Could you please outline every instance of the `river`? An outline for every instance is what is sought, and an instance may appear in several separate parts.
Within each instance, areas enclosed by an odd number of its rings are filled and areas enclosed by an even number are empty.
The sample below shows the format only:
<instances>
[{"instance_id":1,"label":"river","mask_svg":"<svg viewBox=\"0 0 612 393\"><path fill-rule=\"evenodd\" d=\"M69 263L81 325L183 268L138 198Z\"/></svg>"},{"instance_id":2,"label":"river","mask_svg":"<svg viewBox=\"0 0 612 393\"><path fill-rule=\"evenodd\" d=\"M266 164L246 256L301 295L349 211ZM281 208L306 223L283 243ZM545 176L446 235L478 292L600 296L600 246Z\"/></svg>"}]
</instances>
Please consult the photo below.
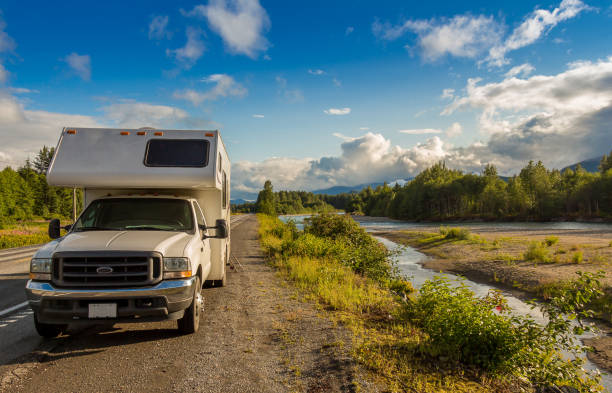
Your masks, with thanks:
<instances>
[{"instance_id":1,"label":"river","mask_svg":"<svg viewBox=\"0 0 612 393\"><path fill-rule=\"evenodd\" d=\"M425 268L421 265L428 257L424 254L409 246L401 246L394 242L384 238L375 237L391 251L398 251L396 259L398 269L411 281L414 287L418 289L425 281L440 276L455 280L460 278L453 274L436 272L430 269ZM443 223L443 225L454 226L465 226L483 231L539 231L543 230L556 231L612 230L612 224L569 222L535 223L514 222L468 223ZM433 227L440 224L432 223L417 223L367 217L361 219L357 217L357 220L364 229L369 232L414 229ZM503 290L503 294L514 313L522 315L529 315L539 323L545 323L545 319L538 308L534 308L509 292ZM492 286L465 279L464 283L478 296L486 296L489 291L499 289ZM293 220L299 229L303 229L303 220L310 215L295 215L293 216L279 216L281 220L285 222ZM602 384L608 391L612 392L612 374L602 372ZM590 370L594 370L598 367L587 358L584 368ZM579 338L593 337L587 334Z\"/></svg>"}]
</instances>

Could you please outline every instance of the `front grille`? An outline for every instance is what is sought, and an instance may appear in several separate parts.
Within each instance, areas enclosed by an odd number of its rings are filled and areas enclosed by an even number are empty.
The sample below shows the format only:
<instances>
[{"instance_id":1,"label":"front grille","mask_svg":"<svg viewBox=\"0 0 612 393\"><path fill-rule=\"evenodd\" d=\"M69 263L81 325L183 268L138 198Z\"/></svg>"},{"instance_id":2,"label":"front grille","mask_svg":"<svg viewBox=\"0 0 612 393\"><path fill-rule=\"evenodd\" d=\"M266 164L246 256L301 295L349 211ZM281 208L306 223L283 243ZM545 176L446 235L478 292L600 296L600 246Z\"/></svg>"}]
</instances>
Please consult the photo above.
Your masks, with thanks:
<instances>
[{"instance_id":1,"label":"front grille","mask_svg":"<svg viewBox=\"0 0 612 393\"><path fill-rule=\"evenodd\" d=\"M60 287L124 287L150 285L161 281L162 259L160 255L156 253L112 252L68 252L56 253L53 258L53 283Z\"/></svg>"}]
</instances>

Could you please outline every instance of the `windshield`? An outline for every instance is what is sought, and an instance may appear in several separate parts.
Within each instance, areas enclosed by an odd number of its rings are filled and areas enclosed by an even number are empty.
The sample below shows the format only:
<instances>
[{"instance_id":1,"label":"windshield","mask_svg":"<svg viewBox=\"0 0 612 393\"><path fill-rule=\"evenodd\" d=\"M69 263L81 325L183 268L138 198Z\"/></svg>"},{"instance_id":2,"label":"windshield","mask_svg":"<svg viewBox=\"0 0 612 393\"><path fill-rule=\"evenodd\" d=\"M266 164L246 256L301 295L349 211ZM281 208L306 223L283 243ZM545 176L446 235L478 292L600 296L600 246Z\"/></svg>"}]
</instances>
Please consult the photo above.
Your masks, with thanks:
<instances>
[{"instance_id":1,"label":"windshield","mask_svg":"<svg viewBox=\"0 0 612 393\"><path fill-rule=\"evenodd\" d=\"M189 202L184 200L155 198L111 198L95 200L91 203L79 218L73 227L75 231L98 230L153 230L176 231L194 231L193 215Z\"/></svg>"}]
</instances>

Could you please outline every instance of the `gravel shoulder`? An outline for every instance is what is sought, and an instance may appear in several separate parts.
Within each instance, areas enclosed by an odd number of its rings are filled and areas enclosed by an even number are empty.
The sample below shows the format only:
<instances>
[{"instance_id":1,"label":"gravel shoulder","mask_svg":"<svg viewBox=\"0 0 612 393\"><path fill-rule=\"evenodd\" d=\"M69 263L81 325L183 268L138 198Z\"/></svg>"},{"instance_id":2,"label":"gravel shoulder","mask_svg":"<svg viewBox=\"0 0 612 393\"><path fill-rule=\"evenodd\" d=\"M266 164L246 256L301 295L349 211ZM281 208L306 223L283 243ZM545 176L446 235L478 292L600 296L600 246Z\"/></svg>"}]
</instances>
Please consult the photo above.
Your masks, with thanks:
<instances>
[{"instance_id":1,"label":"gravel shoulder","mask_svg":"<svg viewBox=\"0 0 612 393\"><path fill-rule=\"evenodd\" d=\"M21 392L239 392L353 392L358 384L362 391L372 391L350 356L351 336L347 330L335 325L310 303L302 302L298 293L278 277L266 263L257 238L257 219L251 216L232 228L233 253L244 267L241 271L228 273L228 285L222 288L203 289L206 306L198 334L182 336L177 333L175 322L140 324L118 324L111 328L94 327L44 342L33 352L0 366L0 391Z\"/></svg>"}]
</instances>

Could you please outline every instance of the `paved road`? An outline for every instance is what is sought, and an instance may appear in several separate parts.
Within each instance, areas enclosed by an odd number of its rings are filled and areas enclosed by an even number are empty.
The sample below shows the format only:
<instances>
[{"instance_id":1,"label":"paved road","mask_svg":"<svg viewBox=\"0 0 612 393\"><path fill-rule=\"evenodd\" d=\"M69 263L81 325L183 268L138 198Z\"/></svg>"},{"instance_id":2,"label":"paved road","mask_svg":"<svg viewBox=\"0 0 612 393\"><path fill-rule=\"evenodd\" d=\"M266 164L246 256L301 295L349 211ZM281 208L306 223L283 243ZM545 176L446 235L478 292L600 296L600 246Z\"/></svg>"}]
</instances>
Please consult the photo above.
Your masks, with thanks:
<instances>
[{"instance_id":1,"label":"paved road","mask_svg":"<svg viewBox=\"0 0 612 393\"><path fill-rule=\"evenodd\" d=\"M34 330L32 312L27 306L24 288L28 279L29 269L29 261L39 246L32 246L16 249L0 250L0 365L35 350L43 341ZM236 226L242 221L250 216L247 215L239 215L231 217L231 225Z\"/></svg>"}]
</instances>

